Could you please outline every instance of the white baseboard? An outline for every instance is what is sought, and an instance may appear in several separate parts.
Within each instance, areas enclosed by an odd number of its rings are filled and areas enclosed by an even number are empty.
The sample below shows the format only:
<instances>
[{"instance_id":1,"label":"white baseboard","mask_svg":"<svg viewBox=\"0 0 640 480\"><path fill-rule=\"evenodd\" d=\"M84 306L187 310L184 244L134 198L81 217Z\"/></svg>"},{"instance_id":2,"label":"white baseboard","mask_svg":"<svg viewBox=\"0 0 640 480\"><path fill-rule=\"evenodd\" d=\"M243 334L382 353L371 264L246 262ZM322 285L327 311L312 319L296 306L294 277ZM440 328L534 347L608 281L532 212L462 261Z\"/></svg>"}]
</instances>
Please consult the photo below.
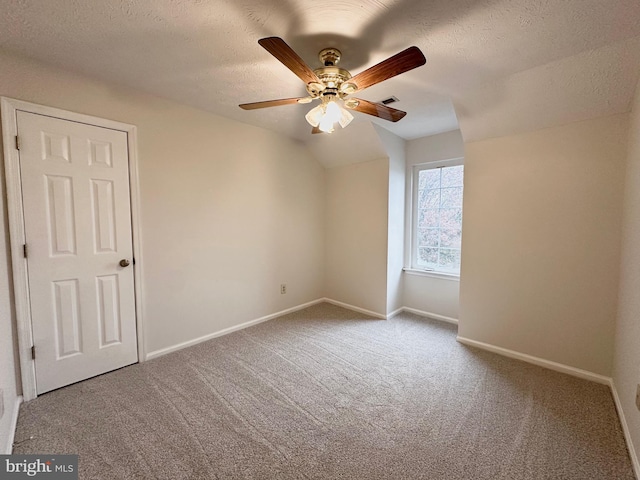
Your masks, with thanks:
<instances>
[{"instance_id":1,"label":"white baseboard","mask_svg":"<svg viewBox=\"0 0 640 480\"><path fill-rule=\"evenodd\" d=\"M21 403L22 405L23 397L19 395L15 400L12 413L11 411L11 420L7 437L6 443L0 451L3 454L10 455L12 452L13 444L15 437L19 412Z\"/></svg>"},{"instance_id":2,"label":"white baseboard","mask_svg":"<svg viewBox=\"0 0 640 480\"><path fill-rule=\"evenodd\" d=\"M326 300L322 298L309 302L293 307L262 317L209 334L184 342L168 347L157 350L147 353L145 360L149 360L170 353L204 342L208 340L234 332L296 311L304 309L316 304L324 302Z\"/></svg>"},{"instance_id":3,"label":"white baseboard","mask_svg":"<svg viewBox=\"0 0 640 480\"><path fill-rule=\"evenodd\" d=\"M457 325L458 324L458 320L454 318L442 315L411 308L409 307L402 307L386 315L359 307L349 304L328 298L324 298L323 301L357 312L366 314L381 319L389 319L394 317L404 311L428 318L445 322Z\"/></svg>"},{"instance_id":4,"label":"white baseboard","mask_svg":"<svg viewBox=\"0 0 640 480\"><path fill-rule=\"evenodd\" d=\"M342 302L328 298L324 298L323 301L346 309L361 313L378 318L383 319L387 319L387 315L365 309L352 305Z\"/></svg>"},{"instance_id":5,"label":"white baseboard","mask_svg":"<svg viewBox=\"0 0 640 480\"><path fill-rule=\"evenodd\" d=\"M610 386L620 421L630 457L636 478L640 479L640 464L632 439L620 399L614 381L611 379Z\"/></svg>"},{"instance_id":6,"label":"white baseboard","mask_svg":"<svg viewBox=\"0 0 640 480\"><path fill-rule=\"evenodd\" d=\"M394 317L404 311L404 307L401 307L396 310L392 312L387 314L385 318L390 319Z\"/></svg>"},{"instance_id":7,"label":"white baseboard","mask_svg":"<svg viewBox=\"0 0 640 480\"><path fill-rule=\"evenodd\" d=\"M424 311L408 307L404 307L400 310L410 313L436 320L442 321L448 323L458 325L458 319L442 315Z\"/></svg>"},{"instance_id":8,"label":"white baseboard","mask_svg":"<svg viewBox=\"0 0 640 480\"><path fill-rule=\"evenodd\" d=\"M457 335L457 341L463 344L481 349L536 365L573 376L606 385L611 385L612 377L607 377L602 375L566 365L544 359L515 351L477 341L463 337Z\"/></svg>"}]
</instances>

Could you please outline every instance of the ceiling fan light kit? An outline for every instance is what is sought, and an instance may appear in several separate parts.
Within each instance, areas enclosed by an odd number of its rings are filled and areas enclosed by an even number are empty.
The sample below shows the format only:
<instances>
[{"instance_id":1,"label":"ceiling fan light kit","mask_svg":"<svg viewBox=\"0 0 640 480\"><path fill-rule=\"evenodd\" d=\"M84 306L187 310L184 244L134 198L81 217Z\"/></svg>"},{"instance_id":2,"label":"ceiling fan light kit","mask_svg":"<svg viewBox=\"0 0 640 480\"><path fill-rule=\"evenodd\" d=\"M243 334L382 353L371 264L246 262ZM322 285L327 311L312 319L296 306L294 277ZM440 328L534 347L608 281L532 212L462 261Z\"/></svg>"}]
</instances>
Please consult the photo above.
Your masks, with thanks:
<instances>
[{"instance_id":1,"label":"ceiling fan light kit","mask_svg":"<svg viewBox=\"0 0 640 480\"><path fill-rule=\"evenodd\" d=\"M342 100L324 96L321 104L313 108L306 114L305 118L312 127L318 127L320 131L327 133L333 133L336 122L344 129L354 118L350 112L344 108L345 104Z\"/></svg>"},{"instance_id":2,"label":"ceiling fan light kit","mask_svg":"<svg viewBox=\"0 0 640 480\"><path fill-rule=\"evenodd\" d=\"M399 121L407 113L381 104L355 98L345 98L354 93L425 64L427 60L417 47L411 47L352 77L349 71L336 66L341 59L341 52L335 48L325 48L319 52L319 59L323 66L313 70L279 37L270 37L259 40L259 44L300 78L306 85L309 97L283 99L243 104L239 107L248 110L299 103L306 104L318 99L322 102L309 111L305 117L308 123L313 127L312 133L332 133L337 122L343 129L355 118L347 109L356 111L394 122Z\"/></svg>"}]
</instances>

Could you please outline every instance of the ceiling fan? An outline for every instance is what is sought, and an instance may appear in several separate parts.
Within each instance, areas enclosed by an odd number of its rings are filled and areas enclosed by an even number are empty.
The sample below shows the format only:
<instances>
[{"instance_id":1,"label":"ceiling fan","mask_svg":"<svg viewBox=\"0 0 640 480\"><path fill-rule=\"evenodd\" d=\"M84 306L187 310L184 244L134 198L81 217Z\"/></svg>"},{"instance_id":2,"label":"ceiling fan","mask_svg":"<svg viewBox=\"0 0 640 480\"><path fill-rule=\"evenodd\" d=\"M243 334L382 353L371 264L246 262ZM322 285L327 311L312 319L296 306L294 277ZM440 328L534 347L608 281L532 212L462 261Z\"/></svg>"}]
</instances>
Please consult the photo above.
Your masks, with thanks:
<instances>
[{"instance_id":1,"label":"ceiling fan","mask_svg":"<svg viewBox=\"0 0 640 480\"><path fill-rule=\"evenodd\" d=\"M349 110L351 110L378 117L395 123L405 116L406 112L381 104L349 96L364 89L425 64L426 60L419 48L412 46L352 77L350 72L337 66L342 54L337 48L325 48L319 52L319 58L323 66L313 70L279 36L260 39L258 43L288 68L305 83L308 97L290 98L242 104L238 106L245 110L249 110L300 103L305 104L319 99L321 103L309 111L305 117L309 124L313 127L312 133L333 132L337 122L343 129L354 119Z\"/></svg>"}]
</instances>

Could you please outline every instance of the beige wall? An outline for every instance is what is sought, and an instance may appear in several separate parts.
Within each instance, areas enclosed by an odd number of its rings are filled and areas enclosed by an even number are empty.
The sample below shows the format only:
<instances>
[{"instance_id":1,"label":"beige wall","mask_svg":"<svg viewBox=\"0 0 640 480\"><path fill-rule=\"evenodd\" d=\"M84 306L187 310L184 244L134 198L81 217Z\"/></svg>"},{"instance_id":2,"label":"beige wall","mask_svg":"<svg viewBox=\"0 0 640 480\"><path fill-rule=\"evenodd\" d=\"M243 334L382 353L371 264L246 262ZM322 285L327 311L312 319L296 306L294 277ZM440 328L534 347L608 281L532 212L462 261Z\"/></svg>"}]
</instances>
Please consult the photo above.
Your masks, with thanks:
<instances>
[{"instance_id":1,"label":"beige wall","mask_svg":"<svg viewBox=\"0 0 640 480\"><path fill-rule=\"evenodd\" d=\"M464 157L464 142L460 129L448 132L439 134L415 139L407 141L407 167L417 164L426 163Z\"/></svg>"},{"instance_id":2,"label":"beige wall","mask_svg":"<svg viewBox=\"0 0 640 480\"><path fill-rule=\"evenodd\" d=\"M145 339L148 353L323 297L324 170L301 145L272 132L239 123L155 97L101 83L12 56L0 54L0 95L138 125L142 224ZM10 344L12 326L10 317L6 249L0 241L0 387L5 389L5 405L14 401L16 392L13 353ZM280 283L287 283L289 293L280 296ZM2 222L6 226L6 213L1 207Z\"/></svg>"},{"instance_id":3,"label":"beige wall","mask_svg":"<svg viewBox=\"0 0 640 480\"><path fill-rule=\"evenodd\" d=\"M628 115L622 114L529 133L466 144L464 213L459 332L460 336L608 376L612 373L613 344L618 282L622 196Z\"/></svg>"},{"instance_id":4,"label":"beige wall","mask_svg":"<svg viewBox=\"0 0 640 480\"><path fill-rule=\"evenodd\" d=\"M141 168L145 259L146 315L149 319L149 351L200 336L322 297L323 234L324 170L299 146L270 132L218 119L195 111L182 119L173 118L179 126L194 122L188 127L173 129L178 141L155 139L147 146L147 159L153 159L153 168ZM280 283L287 283L287 295L280 295ZM172 138L167 124L165 137ZM186 318L190 324L187 329L184 323Z\"/></svg>"},{"instance_id":5,"label":"beige wall","mask_svg":"<svg viewBox=\"0 0 640 480\"><path fill-rule=\"evenodd\" d=\"M453 319L458 319L459 307L459 281L415 274L405 272L403 286L403 304L407 307ZM411 184L412 169L414 165L464 157L464 144L460 130L407 141L406 181L407 185ZM406 229L408 239L410 235L411 217L411 191L408 187L406 194ZM411 261L408 243L405 253L405 265L410 267Z\"/></svg>"},{"instance_id":6,"label":"beige wall","mask_svg":"<svg viewBox=\"0 0 640 480\"><path fill-rule=\"evenodd\" d=\"M640 452L640 414L635 405L636 388L640 381L640 82L636 90L631 119L629 133L629 145L626 169L626 179L624 203L620 283L613 376L632 440L636 461Z\"/></svg>"},{"instance_id":7,"label":"beige wall","mask_svg":"<svg viewBox=\"0 0 640 480\"><path fill-rule=\"evenodd\" d=\"M328 169L326 173L326 224L325 245L326 250L325 283L325 293L328 298L374 312L380 315L386 315L387 294L387 242L389 159L380 159L361 163Z\"/></svg>"},{"instance_id":8,"label":"beige wall","mask_svg":"<svg viewBox=\"0 0 640 480\"><path fill-rule=\"evenodd\" d=\"M460 283L457 278L441 278L433 276L429 276L408 272L404 272L404 287L403 291L404 299L404 306L423 312L444 317L451 320L457 320L459 316L459 287Z\"/></svg>"}]
</instances>

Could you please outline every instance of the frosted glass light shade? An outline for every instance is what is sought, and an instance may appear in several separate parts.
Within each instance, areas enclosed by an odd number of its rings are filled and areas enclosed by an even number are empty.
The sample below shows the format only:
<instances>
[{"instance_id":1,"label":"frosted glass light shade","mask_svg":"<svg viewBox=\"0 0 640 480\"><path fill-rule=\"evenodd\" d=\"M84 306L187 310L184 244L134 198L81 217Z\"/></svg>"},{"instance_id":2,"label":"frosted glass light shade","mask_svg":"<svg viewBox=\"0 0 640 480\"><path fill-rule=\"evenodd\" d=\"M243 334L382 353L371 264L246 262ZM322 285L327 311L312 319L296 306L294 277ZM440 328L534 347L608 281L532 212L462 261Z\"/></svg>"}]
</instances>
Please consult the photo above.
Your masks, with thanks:
<instances>
[{"instance_id":1,"label":"frosted glass light shade","mask_svg":"<svg viewBox=\"0 0 640 480\"><path fill-rule=\"evenodd\" d=\"M353 116L349 111L343 108L341 110L341 115L339 120L339 124L340 124L342 128L344 128L352 121L354 117Z\"/></svg>"},{"instance_id":2,"label":"frosted glass light shade","mask_svg":"<svg viewBox=\"0 0 640 480\"><path fill-rule=\"evenodd\" d=\"M305 117L307 121L310 125L314 127L318 127L324 115L324 105L321 104L315 107L308 112Z\"/></svg>"},{"instance_id":3,"label":"frosted glass light shade","mask_svg":"<svg viewBox=\"0 0 640 480\"><path fill-rule=\"evenodd\" d=\"M332 133L334 130L334 124L335 123L330 120L329 115L325 115L321 121L318 128L322 131L328 133Z\"/></svg>"},{"instance_id":4,"label":"frosted glass light shade","mask_svg":"<svg viewBox=\"0 0 640 480\"><path fill-rule=\"evenodd\" d=\"M334 100L326 104L326 112L325 117L328 122L329 120L332 124L339 121L342 115L341 108Z\"/></svg>"},{"instance_id":5,"label":"frosted glass light shade","mask_svg":"<svg viewBox=\"0 0 640 480\"><path fill-rule=\"evenodd\" d=\"M353 119L353 115L335 100L331 100L326 103L317 106L310 110L305 116L306 119L309 124L314 127L318 127L322 132L330 133L334 131L334 124L339 123L342 128L346 127Z\"/></svg>"}]
</instances>

